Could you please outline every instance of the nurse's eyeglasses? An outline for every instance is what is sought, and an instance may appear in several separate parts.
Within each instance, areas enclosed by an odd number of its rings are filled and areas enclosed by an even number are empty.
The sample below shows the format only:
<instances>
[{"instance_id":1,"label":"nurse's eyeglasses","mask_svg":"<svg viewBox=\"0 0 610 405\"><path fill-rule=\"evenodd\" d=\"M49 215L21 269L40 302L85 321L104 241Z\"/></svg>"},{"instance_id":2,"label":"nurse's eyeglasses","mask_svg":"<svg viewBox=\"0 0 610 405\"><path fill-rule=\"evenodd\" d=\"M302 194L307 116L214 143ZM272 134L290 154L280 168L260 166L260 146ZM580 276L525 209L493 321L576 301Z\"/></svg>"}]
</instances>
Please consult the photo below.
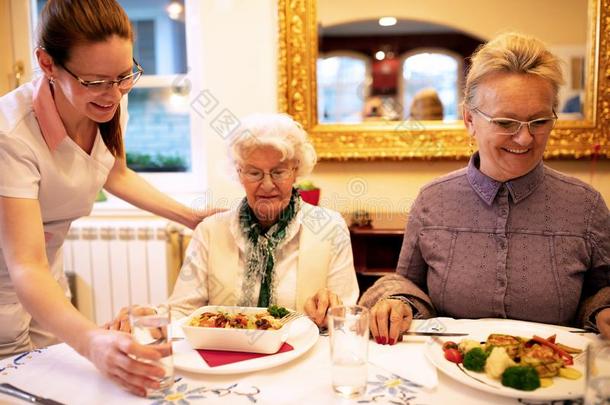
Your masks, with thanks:
<instances>
[{"instance_id":1,"label":"nurse's eyeglasses","mask_svg":"<svg viewBox=\"0 0 610 405\"><path fill-rule=\"evenodd\" d=\"M530 135L546 135L552 130L558 118L554 110L553 111L553 117L545 117L539 118L529 121L524 121L508 118L498 118L492 117L484 113L475 106L471 109L481 115L494 129L497 134L509 136L513 136L520 132L523 125L527 125Z\"/></svg>"},{"instance_id":2,"label":"nurse's eyeglasses","mask_svg":"<svg viewBox=\"0 0 610 405\"><path fill-rule=\"evenodd\" d=\"M144 71L140 64L133 57L135 71L127 75L115 80L85 80L76 75L63 65L60 65L63 69L78 81L83 86L93 93L101 93L110 89L111 89L115 83L119 89L123 91L130 91L142 75Z\"/></svg>"}]
</instances>

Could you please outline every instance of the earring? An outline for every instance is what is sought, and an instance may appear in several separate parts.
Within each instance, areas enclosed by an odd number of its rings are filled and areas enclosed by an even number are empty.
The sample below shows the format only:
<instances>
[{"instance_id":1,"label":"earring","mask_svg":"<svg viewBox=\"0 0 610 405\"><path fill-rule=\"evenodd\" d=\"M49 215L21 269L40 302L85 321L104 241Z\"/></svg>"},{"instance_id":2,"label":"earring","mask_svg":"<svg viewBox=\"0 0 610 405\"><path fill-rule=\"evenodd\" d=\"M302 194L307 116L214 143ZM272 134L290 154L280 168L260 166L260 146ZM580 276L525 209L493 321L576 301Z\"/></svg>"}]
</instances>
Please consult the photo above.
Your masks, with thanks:
<instances>
[{"instance_id":1,"label":"earring","mask_svg":"<svg viewBox=\"0 0 610 405\"><path fill-rule=\"evenodd\" d=\"M474 150L473 137L471 134L469 137L469 155L472 156L474 154Z\"/></svg>"},{"instance_id":2,"label":"earring","mask_svg":"<svg viewBox=\"0 0 610 405\"><path fill-rule=\"evenodd\" d=\"M55 79L52 77L51 76L48 80L50 85L54 85L55 83Z\"/></svg>"}]
</instances>

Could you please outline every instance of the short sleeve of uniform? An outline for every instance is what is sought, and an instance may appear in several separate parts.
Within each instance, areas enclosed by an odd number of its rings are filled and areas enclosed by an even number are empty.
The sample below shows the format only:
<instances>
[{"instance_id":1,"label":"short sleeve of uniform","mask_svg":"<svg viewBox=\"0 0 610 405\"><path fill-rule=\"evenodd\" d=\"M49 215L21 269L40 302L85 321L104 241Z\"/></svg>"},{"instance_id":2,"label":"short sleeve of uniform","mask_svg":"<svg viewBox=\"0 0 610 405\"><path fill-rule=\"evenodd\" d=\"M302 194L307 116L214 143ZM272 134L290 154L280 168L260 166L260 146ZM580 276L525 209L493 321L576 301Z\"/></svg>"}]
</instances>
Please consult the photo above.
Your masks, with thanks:
<instances>
[{"instance_id":1,"label":"short sleeve of uniform","mask_svg":"<svg viewBox=\"0 0 610 405\"><path fill-rule=\"evenodd\" d=\"M40 173L34 153L23 141L0 133L0 196L7 197L37 199L40 179Z\"/></svg>"}]
</instances>

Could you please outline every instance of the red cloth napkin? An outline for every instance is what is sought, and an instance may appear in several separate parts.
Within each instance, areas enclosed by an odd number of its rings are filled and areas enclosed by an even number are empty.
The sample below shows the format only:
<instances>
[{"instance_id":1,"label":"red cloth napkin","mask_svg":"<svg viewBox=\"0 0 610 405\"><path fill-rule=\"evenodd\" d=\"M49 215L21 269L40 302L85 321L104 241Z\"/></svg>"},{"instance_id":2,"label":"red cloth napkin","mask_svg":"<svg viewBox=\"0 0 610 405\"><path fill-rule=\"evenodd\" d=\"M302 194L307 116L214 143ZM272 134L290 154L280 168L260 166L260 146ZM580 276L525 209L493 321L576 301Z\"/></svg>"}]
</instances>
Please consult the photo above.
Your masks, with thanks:
<instances>
[{"instance_id":1,"label":"red cloth napkin","mask_svg":"<svg viewBox=\"0 0 610 405\"><path fill-rule=\"evenodd\" d=\"M293 347L287 343L283 343L278 352L270 354L240 352L230 351L214 350L198 349L196 350L203 359L210 367L214 367L262 357L268 356L293 350Z\"/></svg>"}]
</instances>

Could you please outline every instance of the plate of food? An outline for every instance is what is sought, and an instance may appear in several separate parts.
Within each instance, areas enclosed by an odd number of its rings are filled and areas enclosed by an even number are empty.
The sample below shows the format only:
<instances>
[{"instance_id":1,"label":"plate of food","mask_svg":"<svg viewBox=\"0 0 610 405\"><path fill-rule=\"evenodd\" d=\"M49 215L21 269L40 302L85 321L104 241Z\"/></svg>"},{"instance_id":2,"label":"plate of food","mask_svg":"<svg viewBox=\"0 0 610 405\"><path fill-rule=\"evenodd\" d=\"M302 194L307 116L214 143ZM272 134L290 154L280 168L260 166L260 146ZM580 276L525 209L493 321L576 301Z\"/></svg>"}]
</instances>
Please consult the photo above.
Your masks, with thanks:
<instances>
[{"instance_id":1,"label":"plate of food","mask_svg":"<svg viewBox=\"0 0 610 405\"><path fill-rule=\"evenodd\" d=\"M310 349L317 341L319 334L317 326L307 317L301 317L285 324L278 321L290 311L280 307L265 308L218 306L206 306L198 309L189 316L178 321L175 325L182 329L186 339L176 341L173 346L175 367L186 371L209 374L229 374L249 372L274 367L299 357ZM267 356L211 367L200 356L196 349L266 354ZM293 349L276 353L284 343L289 344Z\"/></svg>"},{"instance_id":2,"label":"plate of food","mask_svg":"<svg viewBox=\"0 0 610 405\"><path fill-rule=\"evenodd\" d=\"M582 397L584 393L586 360L584 354L589 340L585 337L568 332L564 329L550 325L517 321L504 321L496 323L488 321L465 323L459 332L468 332L468 336L460 339L446 337L430 339L425 348L427 358L442 372L461 383L480 390L499 395L530 400L545 400L570 399Z\"/></svg>"}]
</instances>

